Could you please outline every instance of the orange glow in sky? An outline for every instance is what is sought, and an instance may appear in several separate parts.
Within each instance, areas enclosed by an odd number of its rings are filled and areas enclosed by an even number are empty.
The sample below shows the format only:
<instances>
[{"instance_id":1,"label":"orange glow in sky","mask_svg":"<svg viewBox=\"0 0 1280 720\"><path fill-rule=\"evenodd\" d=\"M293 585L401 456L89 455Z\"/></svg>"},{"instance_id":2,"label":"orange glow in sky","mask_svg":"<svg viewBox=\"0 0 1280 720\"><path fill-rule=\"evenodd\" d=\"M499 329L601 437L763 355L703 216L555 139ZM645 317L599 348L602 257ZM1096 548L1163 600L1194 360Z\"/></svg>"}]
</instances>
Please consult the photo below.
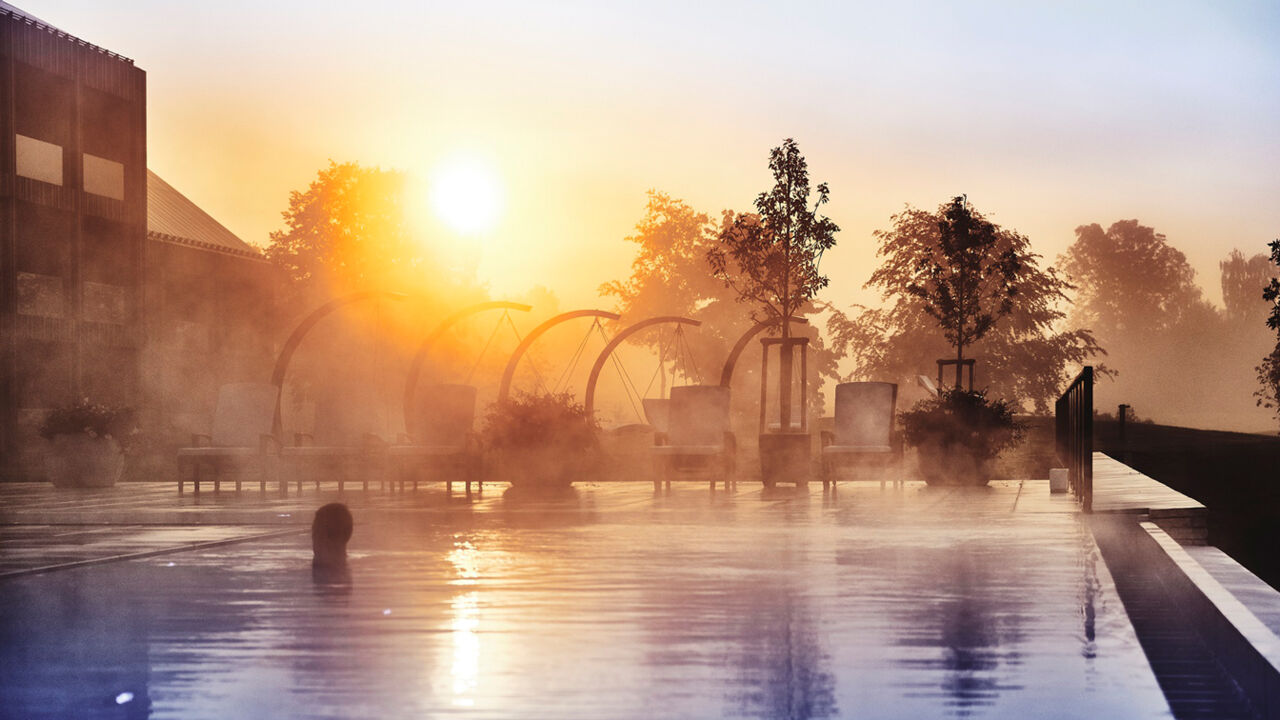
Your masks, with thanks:
<instances>
[{"instance_id":1,"label":"orange glow in sky","mask_svg":"<svg viewBox=\"0 0 1280 720\"><path fill-rule=\"evenodd\" d=\"M873 233L906 203L930 208L962 192L997 223L1023 231L1050 262L1072 241L1075 226L1134 217L1164 233L1187 254L1210 298L1219 298L1217 263L1235 246L1253 255L1280 233L1280 50L1280 6L1267 2L1161 4L1157 9L1097 1L1057 6L1008 2L831 5L651 2L620 7L605 3L255 3L239 0L213 4L52 0L23 8L80 37L133 58L148 74L149 165L248 242L264 245L292 191L304 188L329 159L396 168L429 180L456 157L487 158L487 171L460 174L436 195L461 194L435 211L429 242L456 249L496 294L516 294L536 285L553 288L565 308L599 305L598 285L627 275L633 247L622 241L643 213L646 189L663 190L714 216L726 208L745 210L769 182L766 153L786 137L797 138L815 180L831 184L829 213L843 229L822 267L832 278L824 297L838 304L874 301L861 288L875 264Z\"/></svg>"}]
</instances>

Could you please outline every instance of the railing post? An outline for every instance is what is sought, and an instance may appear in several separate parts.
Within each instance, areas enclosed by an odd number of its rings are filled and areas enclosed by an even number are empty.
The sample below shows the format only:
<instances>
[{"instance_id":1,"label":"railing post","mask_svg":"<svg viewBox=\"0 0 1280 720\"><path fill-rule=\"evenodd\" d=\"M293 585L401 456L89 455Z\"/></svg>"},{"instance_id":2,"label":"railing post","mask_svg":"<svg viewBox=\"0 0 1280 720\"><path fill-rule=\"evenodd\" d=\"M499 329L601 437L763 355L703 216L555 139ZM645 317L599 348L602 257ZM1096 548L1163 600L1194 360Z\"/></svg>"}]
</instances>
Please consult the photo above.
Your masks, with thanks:
<instances>
[{"instance_id":1,"label":"railing post","mask_svg":"<svg viewBox=\"0 0 1280 720\"><path fill-rule=\"evenodd\" d=\"M1055 442L1058 458L1067 464L1069 486L1073 494L1082 504L1085 513L1092 512L1093 395L1094 368L1086 365L1055 404Z\"/></svg>"},{"instance_id":2,"label":"railing post","mask_svg":"<svg viewBox=\"0 0 1280 720\"><path fill-rule=\"evenodd\" d=\"M1092 469L1093 435L1093 393L1094 375L1092 366L1086 366L1081 373L1082 383L1082 406L1081 458L1081 474L1083 489L1082 498L1084 513L1092 513L1093 476Z\"/></svg>"}]
</instances>

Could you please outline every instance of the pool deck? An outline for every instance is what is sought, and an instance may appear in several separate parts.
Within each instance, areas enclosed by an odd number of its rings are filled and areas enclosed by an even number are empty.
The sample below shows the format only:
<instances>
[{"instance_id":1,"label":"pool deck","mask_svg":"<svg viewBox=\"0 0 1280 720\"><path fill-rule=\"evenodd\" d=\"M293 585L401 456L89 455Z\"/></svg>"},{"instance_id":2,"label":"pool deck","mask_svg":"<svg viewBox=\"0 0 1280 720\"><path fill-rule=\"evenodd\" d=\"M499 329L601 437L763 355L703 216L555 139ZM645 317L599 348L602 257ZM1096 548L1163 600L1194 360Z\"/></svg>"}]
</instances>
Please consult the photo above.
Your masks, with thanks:
<instances>
[{"instance_id":1,"label":"pool deck","mask_svg":"<svg viewBox=\"0 0 1280 720\"><path fill-rule=\"evenodd\" d=\"M1094 452L1093 457L1093 512L1098 513L1118 513L1144 515L1183 545L1206 545L1208 541L1208 510L1202 503L1159 482L1101 452Z\"/></svg>"},{"instance_id":2,"label":"pool deck","mask_svg":"<svg viewBox=\"0 0 1280 720\"><path fill-rule=\"evenodd\" d=\"M280 716L410 716L519 717L535 706L556 717L1170 717L1170 711L1076 504L1039 481L996 481L987 489L880 488L878 483L843 483L833 495L741 484L726 492L691 483L657 494L646 484L583 484L569 500L518 502L497 485L471 496L434 489L403 493L329 488L284 496L254 491L178 495L173 484L127 484L106 490L69 492L35 484L0 486L0 603L11 627L41 627L39 612L17 598L102 584L142 618L119 623L135 633L109 641L140 650L117 671L96 670L61 708L133 683L152 717L219 717L231 710ZM352 545L352 589L341 605L292 592L280 580L309 562L307 527L314 507L340 498L351 506L358 526ZM435 659L411 661L422 685L411 693L400 672L383 661L336 671L325 650L262 641L303 636L314 612L324 612L358 655ZM50 701L49 679L77 671L55 664L25 668L4 690L16 708ZM286 689L272 701L231 683L249 667ZM375 607L405 623L387 636L363 619ZM7 639L19 654L68 639L18 635ZM183 625L174 609L191 606L209 617ZM246 627L238 614L248 590L257 609ZM165 570L185 572L182 590L163 582ZM335 672L356 685L321 692ZM104 616L127 612L100 598Z\"/></svg>"}]
</instances>

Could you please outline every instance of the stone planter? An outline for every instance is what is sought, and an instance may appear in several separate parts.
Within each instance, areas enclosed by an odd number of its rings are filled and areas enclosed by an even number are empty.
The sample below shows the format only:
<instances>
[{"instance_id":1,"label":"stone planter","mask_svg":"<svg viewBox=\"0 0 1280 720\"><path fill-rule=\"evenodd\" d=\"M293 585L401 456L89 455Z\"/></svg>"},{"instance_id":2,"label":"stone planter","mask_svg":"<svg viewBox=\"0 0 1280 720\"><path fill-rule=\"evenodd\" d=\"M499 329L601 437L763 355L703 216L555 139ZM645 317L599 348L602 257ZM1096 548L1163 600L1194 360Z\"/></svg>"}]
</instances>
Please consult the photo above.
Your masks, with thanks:
<instances>
[{"instance_id":1,"label":"stone planter","mask_svg":"<svg viewBox=\"0 0 1280 720\"><path fill-rule=\"evenodd\" d=\"M925 482L931 485L980 487L988 484L990 477L990 461L979 456L972 447L962 443L951 443L947 444L937 441L927 441L917 446L917 462L920 473Z\"/></svg>"},{"instance_id":2,"label":"stone planter","mask_svg":"<svg viewBox=\"0 0 1280 720\"><path fill-rule=\"evenodd\" d=\"M765 433L758 436L762 481L765 487L773 487L778 483L793 483L798 486L807 486L810 474L812 434L794 432L792 433Z\"/></svg>"},{"instance_id":3,"label":"stone planter","mask_svg":"<svg viewBox=\"0 0 1280 720\"><path fill-rule=\"evenodd\" d=\"M85 434L63 434L54 436L50 442L44 458L46 477L58 488L94 488L111 487L118 481L124 466L124 456L118 444L114 439L106 437L93 438Z\"/></svg>"}]
</instances>

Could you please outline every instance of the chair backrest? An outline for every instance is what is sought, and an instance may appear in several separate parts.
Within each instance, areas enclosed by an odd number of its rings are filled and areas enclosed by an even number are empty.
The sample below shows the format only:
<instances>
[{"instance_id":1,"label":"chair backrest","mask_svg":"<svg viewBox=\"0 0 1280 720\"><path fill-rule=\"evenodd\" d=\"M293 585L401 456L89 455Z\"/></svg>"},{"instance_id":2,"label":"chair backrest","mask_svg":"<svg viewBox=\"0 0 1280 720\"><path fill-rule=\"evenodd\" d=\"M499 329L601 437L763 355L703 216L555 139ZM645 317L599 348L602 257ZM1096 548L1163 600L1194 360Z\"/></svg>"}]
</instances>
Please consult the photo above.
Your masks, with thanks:
<instances>
[{"instance_id":1,"label":"chair backrest","mask_svg":"<svg viewBox=\"0 0 1280 720\"><path fill-rule=\"evenodd\" d=\"M709 445L721 446L724 441L724 433L730 430L730 389L719 385L676 386L671 389L668 437L669 443L674 446Z\"/></svg>"},{"instance_id":2,"label":"chair backrest","mask_svg":"<svg viewBox=\"0 0 1280 720\"><path fill-rule=\"evenodd\" d=\"M417 436L414 440L424 445L435 447L466 447L468 433L472 431L475 418L477 391L475 386L456 384L441 384L424 388L419 394L417 409Z\"/></svg>"},{"instance_id":3,"label":"chair backrest","mask_svg":"<svg viewBox=\"0 0 1280 720\"><path fill-rule=\"evenodd\" d=\"M220 386L210 437L211 445L225 447L257 447L262 435L271 435L278 391L278 387L268 383L235 383Z\"/></svg>"},{"instance_id":4,"label":"chair backrest","mask_svg":"<svg viewBox=\"0 0 1280 720\"><path fill-rule=\"evenodd\" d=\"M897 387L895 383L875 382L852 382L837 385L835 399L835 441L837 445L889 446L894 421Z\"/></svg>"},{"instance_id":5,"label":"chair backrest","mask_svg":"<svg viewBox=\"0 0 1280 720\"><path fill-rule=\"evenodd\" d=\"M658 432L669 432L670 400L661 398L642 398L642 406L647 423Z\"/></svg>"}]
</instances>

